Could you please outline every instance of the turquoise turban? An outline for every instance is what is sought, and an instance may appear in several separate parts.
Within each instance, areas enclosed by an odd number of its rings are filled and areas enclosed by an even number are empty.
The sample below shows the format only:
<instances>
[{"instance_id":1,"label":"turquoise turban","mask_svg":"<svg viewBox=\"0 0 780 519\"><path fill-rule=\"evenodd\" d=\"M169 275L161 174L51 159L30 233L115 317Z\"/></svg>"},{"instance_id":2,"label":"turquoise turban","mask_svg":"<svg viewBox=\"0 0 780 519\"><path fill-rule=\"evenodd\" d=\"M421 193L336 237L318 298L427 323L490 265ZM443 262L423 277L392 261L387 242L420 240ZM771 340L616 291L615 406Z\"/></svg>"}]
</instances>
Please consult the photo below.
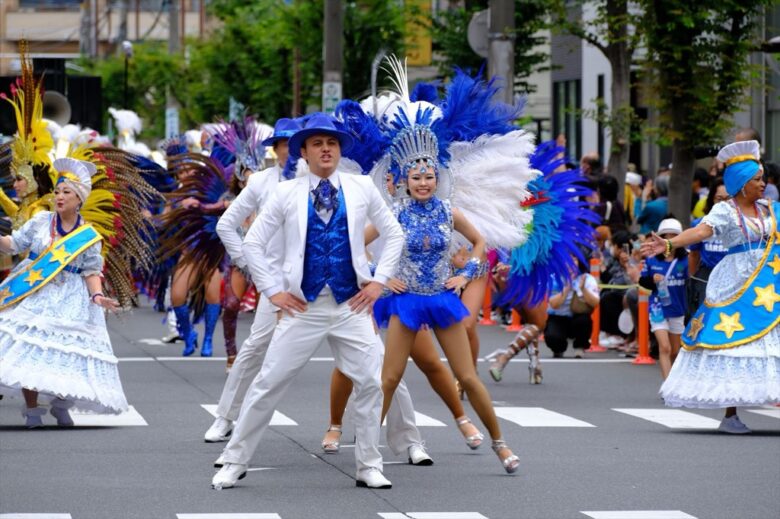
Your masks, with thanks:
<instances>
[{"instance_id":1,"label":"turquoise turban","mask_svg":"<svg viewBox=\"0 0 780 519\"><path fill-rule=\"evenodd\" d=\"M758 162L754 160L745 160L727 166L724 173L724 183L727 191L730 196L736 196L750 179L751 180L758 172L760 167Z\"/></svg>"}]
</instances>

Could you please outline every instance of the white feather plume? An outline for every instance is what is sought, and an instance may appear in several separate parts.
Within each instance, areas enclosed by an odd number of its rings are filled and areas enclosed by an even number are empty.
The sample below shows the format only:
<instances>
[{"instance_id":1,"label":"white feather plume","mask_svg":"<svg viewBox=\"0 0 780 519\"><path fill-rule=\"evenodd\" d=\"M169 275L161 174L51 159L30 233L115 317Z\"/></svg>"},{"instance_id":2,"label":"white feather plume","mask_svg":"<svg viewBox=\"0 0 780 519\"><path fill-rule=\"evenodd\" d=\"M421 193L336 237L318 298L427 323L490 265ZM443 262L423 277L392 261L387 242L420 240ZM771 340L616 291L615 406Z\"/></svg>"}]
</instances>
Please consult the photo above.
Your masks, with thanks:
<instances>
[{"instance_id":1,"label":"white feather plume","mask_svg":"<svg viewBox=\"0 0 780 519\"><path fill-rule=\"evenodd\" d=\"M114 119L116 123L117 130L121 133L128 132L133 135L139 134L142 129L142 123L140 118L134 111L121 109L116 109L112 107L107 109Z\"/></svg>"},{"instance_id":2,"label":"white feather plume","mask_svg":"<svg viewBox=\"0 0 780 519\"><path fill-rule=\"evenodd\" d=\"M449 147L451 158L448 165L453 178L452 206L460 209L468 220L476 227L486 240L489 248L511 248L523 244L528 237L527 228L533 218L533 211L521 206L522 202L531 196L527 188L529 182L538 177L542 173L531 168L529 158L535 148L533 135L522 130L516 130L503 135L482 136L473 142L454 142Z\"/></svg>"}]
</instances>

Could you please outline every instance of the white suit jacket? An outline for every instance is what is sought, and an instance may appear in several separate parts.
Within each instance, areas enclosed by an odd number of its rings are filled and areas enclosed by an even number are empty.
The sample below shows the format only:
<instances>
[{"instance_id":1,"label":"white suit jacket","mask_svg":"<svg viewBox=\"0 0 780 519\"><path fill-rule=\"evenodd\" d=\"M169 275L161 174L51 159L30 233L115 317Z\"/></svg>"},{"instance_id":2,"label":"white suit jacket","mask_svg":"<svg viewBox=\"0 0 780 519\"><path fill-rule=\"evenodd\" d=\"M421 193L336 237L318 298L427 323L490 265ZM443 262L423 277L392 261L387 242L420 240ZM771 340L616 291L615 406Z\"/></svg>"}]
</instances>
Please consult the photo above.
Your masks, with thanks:
<instances>
[{"instance_id":1,"label":"white suit jacket","mask_svg":"<svg viewBox=\"0 0 780 519\"><path fill-rule=\"evenodd\" d=\"M242 238L238 230L252 214L260 211L267 202L280 181L281 173L279 166L273 166L249 176L247 183L235 200L232 201L228 208L219 219L216 228L217 233L232 261L240 268L244 268L248 265L243 253ZM283 240L280 235L271 245L270 249L280 249L283 245Z\"/></svg>"},{"instance_id":2,"label":"white suit jacket","mask_svg":"<svg viewBox=\"0 0 780 519\"><path fill-rule=\"evenodd\" d=\"M269 297L286 290L300 298L305 299L301 286L303 275L308 219L308 211L310 196L308 175L279 184L260 215L252 225L244 241L243 250L257 288ZM352 261L359 287L373 280L385 284L395 273L403 247L404 237L402 229L370 178L366 176L348 174L336 171L346 206ZM386 240L380 262L373 277L370 272L365 250L365 228L371 222ZM281 277L265 254L269 243L281 230L284 234L284 248Z\"/></svg>"}]
</instances>

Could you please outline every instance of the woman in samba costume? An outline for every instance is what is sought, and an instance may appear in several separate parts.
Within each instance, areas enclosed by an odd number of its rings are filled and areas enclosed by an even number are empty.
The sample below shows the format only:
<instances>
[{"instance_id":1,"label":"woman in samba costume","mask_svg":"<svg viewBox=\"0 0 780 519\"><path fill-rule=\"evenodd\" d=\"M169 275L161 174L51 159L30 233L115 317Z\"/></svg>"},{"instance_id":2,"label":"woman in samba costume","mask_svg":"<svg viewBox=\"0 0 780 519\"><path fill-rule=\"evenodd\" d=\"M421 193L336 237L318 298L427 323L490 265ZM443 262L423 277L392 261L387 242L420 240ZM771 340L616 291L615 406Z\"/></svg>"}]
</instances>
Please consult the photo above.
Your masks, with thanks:
<instances>
[{"instance_id":1,"label":"woman in samba costume","mask_svg":"<svg viewBox=\"0 0 780 519\"><path fill-rule=\"evenodd\" d=\"M67 409L72 406L99 413L121 413L127 406L105 322L104 310L117 310L120 303L105 296L102 287L103 258L101 254L101 235L79 212L91 191L93 164L72 159L57 159L53 165L58 174L55 191L56 212L41 211L11 235L0 238L0 248L3 253L18 254L29 250L30 256L20 263L0 288L0 387L23 391L25 403L26 427L39 427L47 410L39 405L39 394L51 400L51 413L61 427L74 425Z\"/></svg>"},{"instance_id":2,"label":"woman in samba costume","mask_svg":"<svg viewBox=\"0 0 780 519\"><path fill-rule=\"evenodd\" d=\"M666 241L655 234L642 245L642 255L670 254L673 249L693 244L714 236L719 237L729 252L714 268L708 282L705 301L694 314L682 337L683 347L660 391L666 405L674 407L727 408L719 430L726 433L743 434L751 432L737 417L737 406L754 406L780 402L780 252L779 203L763 199L764 184L758 141L746 141L729 144L719 152L717 159L726 164L724 178L727 191L733 198L716 204L698 225Z\"/></svg>"}]
</instances>

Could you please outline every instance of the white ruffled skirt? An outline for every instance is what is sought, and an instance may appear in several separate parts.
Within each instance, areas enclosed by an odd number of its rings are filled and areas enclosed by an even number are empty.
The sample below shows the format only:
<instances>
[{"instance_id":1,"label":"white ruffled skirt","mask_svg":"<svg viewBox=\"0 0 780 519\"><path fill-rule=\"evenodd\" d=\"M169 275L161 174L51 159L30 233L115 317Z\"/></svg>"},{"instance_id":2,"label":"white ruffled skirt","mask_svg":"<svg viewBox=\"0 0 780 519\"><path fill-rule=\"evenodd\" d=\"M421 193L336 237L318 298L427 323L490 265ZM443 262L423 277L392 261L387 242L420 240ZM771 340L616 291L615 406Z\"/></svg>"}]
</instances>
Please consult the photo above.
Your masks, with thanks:
<instances>
[{"instance_id":1,"label":"white ruffled skirt","mask_svg":"<svg viewBox=\"0 0 780 519\"><path fill-rule=\"evenodd\" d=\"M697 408L720 408L746 406L756 406L780 402L780 330L776 326L760 339L734 348L715 350L699 348L691 351L682 349L675 361L669 376L659 391L667 406ZM735 294L754 270L762 250L727 255L715 268L710 276L707 288L707 299L711 301L722 301Z\"/></svg>"},{"instance_id":2,"label":"white ruffled skirt","mask_svg":"<svg viewBox=\"0 0 780 519\"><path fill-rule=\"evenodd\" d=\"M105 322L104 310L90 302L85 282L80 275L62 271L56 279L17 304L0 312L0 393L19 397L22 388L38 391L43 402L57 397L74 402L75 409L103 414L117 414L127 410L127 403L118 373L118 362L113 353Z\"/></svg>"}]
</instances>

